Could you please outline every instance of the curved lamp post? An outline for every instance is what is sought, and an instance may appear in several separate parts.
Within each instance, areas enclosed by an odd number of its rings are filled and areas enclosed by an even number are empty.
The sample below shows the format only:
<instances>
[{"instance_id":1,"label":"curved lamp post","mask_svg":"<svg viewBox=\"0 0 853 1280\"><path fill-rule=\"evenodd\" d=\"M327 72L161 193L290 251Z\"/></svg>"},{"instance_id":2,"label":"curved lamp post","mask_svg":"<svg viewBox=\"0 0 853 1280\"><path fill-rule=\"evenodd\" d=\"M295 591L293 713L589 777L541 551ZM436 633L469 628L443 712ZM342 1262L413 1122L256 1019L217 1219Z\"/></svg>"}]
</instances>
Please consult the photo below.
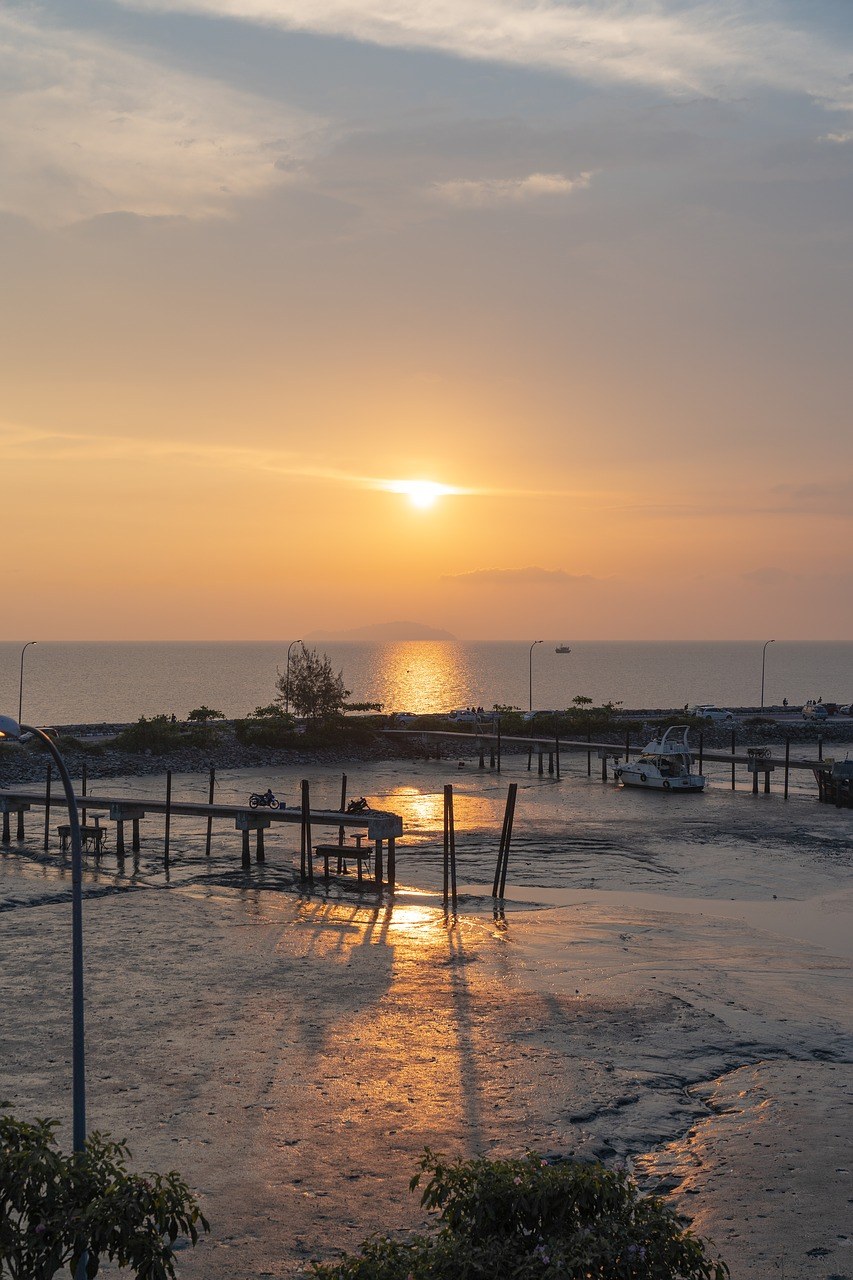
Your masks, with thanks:
<instances>
[{"instance_id":1,"label":"curved lamp post","mask_svg":"<svg viewBox=\"0 0 853 1280\"><path fill-rule=\"evenodd\" d=\"M529 710L533 711L532 686L532 656L534 647L538 644L542 644L543 640L536 640L530 645L529 656Z\"/></svg>"},{"instance_id":2,"label":"curved lamp post","mask_svg":"<svg viewBox=\"0 0 853 1280\"><path fill-rule=\"evenodd\" d=\"M762 654L761 694L761 702L760 704L762 712L764 707L765 670L766 652L768 645L775 642L775 640L769 640L764 643Z\"/></svg>"},{"instance_id":3,"label":"curved lamp post","mask_svg":"<svg viewBox=\"0 0 853 1280\"><path fill-rule=\"evenodd\" d=\"M24 645L21 652L20 665L19 699L18 716L18 724L20 724L22 717L22 703L23 687L24 665L24 656L27 648L37 643L34 639Z\"/></svg>"},{"instance_id":4,"label":"curved lamp post","mask_svg":"<svg viewBox=\"0 0 853 1280\"><path fill-rule=\"evenodd\" d=\"M72 784L63 759L50 737L40 729L22 725L8 716L0 715L0 738L20 741L29 736L36 736L47 749L54 760L63 783L69 818L72 855L72 1058L73 1148L76 1153L84 1149L86 1138L85 1087L84 997L83 980L82 893L82 855L81 836L77 804ZM76 1272L77 1280L86 1280L86 1255L83 1254Z\"/></svg>"},{"instance_id":5,"label":"curved lamp post","mask_svg":"<svg viewBox=\"0 0 853 1280\"><path fill-rule=\"evenodd\" d=\"M294 645L304 643L300 640L295 640L290 642L287 649L286 672L285 697L285 713L289 714L289 670L290 672L291 651Z\"/></svg>"}]
</instances>

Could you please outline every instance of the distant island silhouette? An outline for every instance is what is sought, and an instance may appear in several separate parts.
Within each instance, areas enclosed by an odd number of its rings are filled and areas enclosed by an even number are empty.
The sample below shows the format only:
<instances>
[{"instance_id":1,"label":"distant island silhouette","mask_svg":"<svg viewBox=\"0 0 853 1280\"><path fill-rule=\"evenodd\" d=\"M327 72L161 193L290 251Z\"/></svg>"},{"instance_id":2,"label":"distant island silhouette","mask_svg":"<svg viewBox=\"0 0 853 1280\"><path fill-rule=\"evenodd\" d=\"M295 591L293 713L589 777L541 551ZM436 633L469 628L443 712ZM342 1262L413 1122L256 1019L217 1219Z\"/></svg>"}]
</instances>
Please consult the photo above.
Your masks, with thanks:
<instances>
[{"instance_id":1,"label":"distant island silhouette","mask_svg":"<svg viewBox=\"0 0 853 1280\"><path fill-rule=\"evenodd\" d=\"M419 640L454 641L458 638L450 632L408 620L373 624L344 630L319 630L307 633L306 639L312 641L319 640L326 641L375 640L396 641Z\"/></svg>"}]
</instances>

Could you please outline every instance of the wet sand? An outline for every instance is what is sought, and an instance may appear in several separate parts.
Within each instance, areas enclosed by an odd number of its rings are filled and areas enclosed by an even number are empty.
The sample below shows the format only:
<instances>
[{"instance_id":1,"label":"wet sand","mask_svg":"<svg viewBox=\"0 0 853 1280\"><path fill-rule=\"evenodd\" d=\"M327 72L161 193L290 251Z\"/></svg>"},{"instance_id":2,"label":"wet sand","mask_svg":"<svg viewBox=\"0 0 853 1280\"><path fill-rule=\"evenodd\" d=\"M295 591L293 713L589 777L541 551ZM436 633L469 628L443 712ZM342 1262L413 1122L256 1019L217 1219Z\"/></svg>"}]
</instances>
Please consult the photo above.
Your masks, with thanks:
<instances>
[{"instance_id":1,"label":"wet sand","mask_svg":"<svg viewBox=\"0 0 853 1280\"><path fill-rule=\"evenodd\" d=\"M267 849L272 866L244 874L220 861L214 871L162 879L149 870L117 877L112 868L87 874L85 912L89 1125L128 1139L136 1167L178 1168L198 1192L212 1224L211 1238L181 1256L181 1276L202 1280L293 1276L375 1230L405 1230L423 1221L407 1183L425 1144L450 1155L560 1152L629 1160L645 1185L659 1187L715 1241L737 1280L853 1277L853 1156L849 1122L853 1077L853 900L849 818L801 800L788 809L739 796L676 811L651 835L641 808L625 809L621 794L584 783L572 791L574 859L539 876L559 883L516 889L499 919L480 895L488 853L472 839L458 921L446 922L432 891L436 868L427 843L400 875L423 886L381 903L334 889L302 897L293 884L283 851ZM3 1055L0 1090L19 1114L68 1116L70 1087L68 870L28 849L2 854ZM526 833L509 874L523 881L537 832L554 829L557 792L546 784L525 796ZM471 784L471 832L481 829L485 779ZM412 792L413 812L433 785L424 774ZM713 832L726 805L726 839Z\"/></svg>"}]
</instances>

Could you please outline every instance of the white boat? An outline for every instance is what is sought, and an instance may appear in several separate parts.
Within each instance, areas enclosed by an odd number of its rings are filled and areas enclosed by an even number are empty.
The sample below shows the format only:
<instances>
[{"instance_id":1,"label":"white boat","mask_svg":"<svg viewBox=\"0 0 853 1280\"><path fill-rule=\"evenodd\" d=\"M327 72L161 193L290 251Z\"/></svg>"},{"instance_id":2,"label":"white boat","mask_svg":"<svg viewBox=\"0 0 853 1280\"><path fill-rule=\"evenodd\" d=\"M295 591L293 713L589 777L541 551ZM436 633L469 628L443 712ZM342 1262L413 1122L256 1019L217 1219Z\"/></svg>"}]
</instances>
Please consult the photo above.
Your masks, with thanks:
<instances>
[{"instance_id":1,"label":"white boat","mask_svg":"<svg viewBox=\"0 0 853 1280\"><path fill-rule=\"evenodd\" d=\"M692 771L692 758L687 740L688 726L672 726L646 746L637 758L619 765L615 771L615 776L623 785L669 791L701 791L705 789L706 777Z\"/></svg>"},{"instance_id":2,"label":"white boat","mask_svg":"<svg viewBox=\"0 0 853 1280\"><path fill-rule=\"evenodd\" d=\"M555 647L555 653L571 653L571 647L566 644L561 644Z\"/></svg>"}]
</instances>

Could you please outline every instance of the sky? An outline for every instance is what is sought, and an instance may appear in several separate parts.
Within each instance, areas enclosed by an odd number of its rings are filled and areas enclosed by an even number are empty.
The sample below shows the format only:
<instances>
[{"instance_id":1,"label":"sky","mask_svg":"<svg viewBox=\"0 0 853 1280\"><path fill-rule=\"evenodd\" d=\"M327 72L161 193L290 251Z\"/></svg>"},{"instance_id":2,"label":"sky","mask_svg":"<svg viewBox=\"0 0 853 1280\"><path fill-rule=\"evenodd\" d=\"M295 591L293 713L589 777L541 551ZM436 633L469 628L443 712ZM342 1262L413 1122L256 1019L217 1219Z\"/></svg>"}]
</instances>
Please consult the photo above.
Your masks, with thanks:
<instances>
[{"instance_id":1,"label":"sky","mask_svg":"<svg viewBox=\"0 0 853 1280\"><path fill-rule=\"evenodd\" d=\"M471 639L853 639L853 430L853 4L841 0L333 0L6 0L0 7L0 563L2 639L273 639L407 618Z\"/></svg>"}]
</instances>

